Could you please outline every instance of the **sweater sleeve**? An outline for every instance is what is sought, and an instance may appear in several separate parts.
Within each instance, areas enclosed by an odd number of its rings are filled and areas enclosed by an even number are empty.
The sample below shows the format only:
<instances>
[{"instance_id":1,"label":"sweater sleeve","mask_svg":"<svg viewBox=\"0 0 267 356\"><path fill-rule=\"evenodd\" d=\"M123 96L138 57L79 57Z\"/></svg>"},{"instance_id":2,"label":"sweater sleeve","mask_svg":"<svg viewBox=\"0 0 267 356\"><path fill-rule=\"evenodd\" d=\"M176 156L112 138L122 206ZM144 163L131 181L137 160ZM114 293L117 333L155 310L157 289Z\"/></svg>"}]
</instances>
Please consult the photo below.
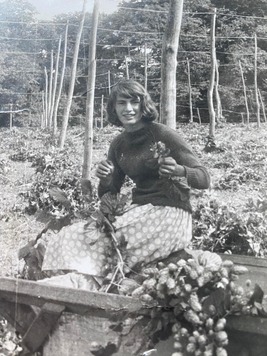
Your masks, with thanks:
<instances>
[{"instance_id":1,"label":"sweater sleeve","mask_svg":"<svg viewBox=\"0 0 267 356\"><path fill-rule=\"evenodd\" d=\"M119 193L122 186L125 178L125 174L118 165L115 153L115 149L116 141L114 140L111 144L108 153L108 159L112 162L114 166L114 170L112 175L112 179L110 183L106 184L104 180L100 180L98 187L98 196L101 198L105 193L110 192L113 194Z\"/></svg>"},{"instance_id":2,"label":"sweater sleeve","mask_svg":"<svg viewBox=\"0 0 267 356\"><path fill-rule=\"evenodd\" d=\"M167 130L165 133L166 146L170 148L171 151L170 154L176 161L180 165L184 166L187 180L189 186L196 189L205 189L209 188L210 184L210 178L209 174L207 170L200 162L193 152L189 144L175 131L167 128Z\"/></svg>"},{"instance_id":3,"label":"sweater sleeve","mask_svg":"<svg viewBox=\"0 0 267 356\"><path fill-rule=\"evenodd\" d=\"M205 167L201 166L195 167L195 168L184 166L186 174L187 181L189 186L196 189L208 189L210 185L210 177L208 172Z\"/></svg>"}]
</instances>

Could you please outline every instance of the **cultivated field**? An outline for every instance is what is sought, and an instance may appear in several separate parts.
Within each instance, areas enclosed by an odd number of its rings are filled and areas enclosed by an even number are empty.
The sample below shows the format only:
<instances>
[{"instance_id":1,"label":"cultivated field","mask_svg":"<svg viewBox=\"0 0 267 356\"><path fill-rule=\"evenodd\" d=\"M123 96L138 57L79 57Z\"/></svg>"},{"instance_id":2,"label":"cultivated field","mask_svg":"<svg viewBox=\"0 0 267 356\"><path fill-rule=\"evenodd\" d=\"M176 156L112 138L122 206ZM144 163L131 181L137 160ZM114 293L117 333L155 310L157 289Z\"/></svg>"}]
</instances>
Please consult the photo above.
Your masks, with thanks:
<instances>
[{"instance_id":1,"label":"cultivated field","mask_svg":"<svg viewBox=\"0 0 267 356\"><path fill-rule=\"evenodd\" d=\"M266 180L267 166L266 159L267 153L266 130L266 123L259 130L253 122L248 126L237 124L224 124L216 129L215 143L217 147L215 151L208 152L204 150L208 133L208 126L195 124L178 126L178 130L189 142L204 164L209 169L212 179L212 184L210 189L206 191L192 191L192 197L193 205L195 210L194 245L201 248L222 251L234 252L262 256L266 256L266 228L264 224L267 203L266 194L267 184ZM52 201L48 194L49 184L58 185L64 190L64 179L69 181L65 185L67 194L72 196L72 204L77 212L79 203L77 199L77 190L74 197L75 184L79 181L83 157L83 135L81 129L71 129L69 133L65 148L62 152L58 151L49 133L30 128L16 128L11 131L1 128L0 133L0 262L1 276L14 276L19 275L24 263L17 258L18 249L37 236L47 222L47 218L40 219L40 214L43 209L58 217L64 215L64 211L58 206L49 206ZM109 127L95 132L94 153L94 165L103 158L107 151L110 140L117 134L117 130ZM98 182L92 173L92 181L94 188ZM74 181L69 180L71 176L75 177Z\"/></svg>"}]
</instances>

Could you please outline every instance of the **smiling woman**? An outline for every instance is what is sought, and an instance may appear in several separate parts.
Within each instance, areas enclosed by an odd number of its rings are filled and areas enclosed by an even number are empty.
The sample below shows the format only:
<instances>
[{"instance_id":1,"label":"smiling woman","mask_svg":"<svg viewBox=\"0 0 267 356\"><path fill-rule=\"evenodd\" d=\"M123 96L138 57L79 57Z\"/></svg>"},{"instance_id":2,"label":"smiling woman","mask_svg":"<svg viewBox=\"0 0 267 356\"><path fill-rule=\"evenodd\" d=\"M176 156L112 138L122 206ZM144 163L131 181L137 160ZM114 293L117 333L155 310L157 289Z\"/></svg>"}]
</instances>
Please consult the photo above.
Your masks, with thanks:
<instances>
[{"instance_id":1,"label":"smiling woman","mask_svg":"<svg viewBox=\"0 0 267 356\"><path fill-rule=\"evenodd\" d=\"M206 189L209 185L209 174L194 155L188 145L177 132L164 125L153 122L159 117L156 108L149 94L141 84L132 80L122 80L113 87L107 106L108 119L112 123L125 129L111 142L107 159L99 163L95 175L100 179L98 193L100 198L107 194L119 194L127 175L135 183L135 187L132 191L132 203L119 215L112 222L117 241L126 241L126 249L125 266L131 271L138 272L146 266L157 262L168 257L172 253L182 250L189 244L192 236L192 226L191 207L189 199L190 186L197 189ZM105 268L111 246L111 241L95 222L90 223L81 221L63 229L49 241L43 264L43 270L74 270L87 275L95 275L99 280L105 276Z\"/></svg>"}]
</instances>

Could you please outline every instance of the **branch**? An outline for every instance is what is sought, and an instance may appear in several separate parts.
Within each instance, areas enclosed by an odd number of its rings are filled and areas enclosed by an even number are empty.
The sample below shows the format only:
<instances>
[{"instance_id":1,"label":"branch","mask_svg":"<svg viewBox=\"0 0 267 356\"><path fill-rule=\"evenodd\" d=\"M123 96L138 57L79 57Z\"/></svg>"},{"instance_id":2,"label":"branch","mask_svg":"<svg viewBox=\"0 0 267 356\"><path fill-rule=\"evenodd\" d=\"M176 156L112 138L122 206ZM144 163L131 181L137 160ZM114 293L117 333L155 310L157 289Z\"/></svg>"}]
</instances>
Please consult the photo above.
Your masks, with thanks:
<instances>
[{"instance_id":1,"label":"branch","mask_svg":"<svg viewBox=\"0 0 267 356\"><path fill-rule=\"evenodd\" d=\"M25 111L31 111L28 109L21 109L17 110L12 110L4 111L0 111L0 114L5 113L17 113Z\"/></svg>"}]
</instances>

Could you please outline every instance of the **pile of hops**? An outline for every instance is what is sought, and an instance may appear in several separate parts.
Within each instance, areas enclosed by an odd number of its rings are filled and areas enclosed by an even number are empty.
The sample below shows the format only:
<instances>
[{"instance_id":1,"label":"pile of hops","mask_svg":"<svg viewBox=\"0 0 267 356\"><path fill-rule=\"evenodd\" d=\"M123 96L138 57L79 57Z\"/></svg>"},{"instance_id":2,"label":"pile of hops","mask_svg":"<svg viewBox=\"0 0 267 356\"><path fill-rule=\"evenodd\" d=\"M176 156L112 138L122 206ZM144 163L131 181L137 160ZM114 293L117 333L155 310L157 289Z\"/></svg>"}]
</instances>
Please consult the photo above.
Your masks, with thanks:
<instances>
[{"instance_id":1,"label":"pile of hops","mask_svg":"<svg viewBox=\"0 0 267 356\"><path fill-rule=\"evenodd\" d=\"M143 271L146 280L135 289L131 288L128 294L141 300L144 304L152 307L151 318L157 320L157 330L160 322L163 329L167 325L171 326L174 339L174 352L171 356L185 356L189 355L202 356L227 356L226 347L228 343L228 337L225 330L226 320L224 316L228 314L241 313L249 314L252 307L250 303L253 293L250 280L245 289L236 284L240 274L247 273L246 267L234 265L232 261L222 261L219 255L206 251L192 251L193 255L186 260L182 259L174 263L165 264L159 263L157 268L148 268Z\"/></svg>"}]
</instances>

